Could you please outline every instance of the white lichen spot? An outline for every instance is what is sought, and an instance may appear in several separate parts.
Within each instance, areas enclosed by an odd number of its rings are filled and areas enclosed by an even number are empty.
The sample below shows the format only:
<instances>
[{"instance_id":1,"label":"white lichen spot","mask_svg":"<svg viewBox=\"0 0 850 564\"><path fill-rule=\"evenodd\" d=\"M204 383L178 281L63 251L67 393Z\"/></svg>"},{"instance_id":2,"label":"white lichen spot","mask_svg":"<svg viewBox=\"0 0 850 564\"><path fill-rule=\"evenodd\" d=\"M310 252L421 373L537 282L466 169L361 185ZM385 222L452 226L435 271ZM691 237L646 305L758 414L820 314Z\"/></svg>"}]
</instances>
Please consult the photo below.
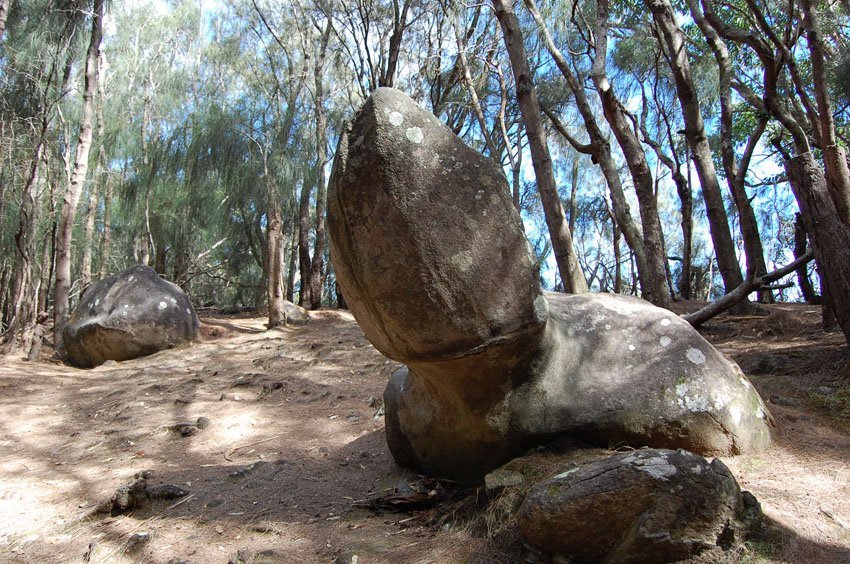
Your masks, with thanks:
<instances>
[{"instance_id":1,"label":"white lichen spot","mask_svg":"<svg viewBox=\"0 0 850 564\"><path fill-rule=\"evenodd\" d=\"M456 268L462 272L467 272L474 266L474 254L469 250L458 253L452 256L451 261Z\"/></svg>"},{"instance_id":2,"label":"white lichen spot","mask_svg":"<svg viewBox=\"0 0 850 564\"><path fill-rule=\"evenodd\" d=\"M167 309L168 305L165 301L161 301L158 305L158 309L161 310Z\"/></svg>"},{"instance_id":3,"label":"white lichen spot","mask_svg":"<svg viewBox=\"0 0 850 564\"><path fill-rule=\"evenodd\" d=\"M714 390L711 395L713 403L714 409L718 411L723 409L729 402L729 398L724 395L723 393L718 390Z\"/></svg>"},{"instance_id":4,"label":"white lichen spot","mask_svg":"<svg viewBox=\"0 0 850 564\"><path fill-rule=\"evenodd\" d=\"M668 478L676 474L677 470L675 466L669 463L665 458L660 456L642 460L637 460L634 464L637 469L648 474L656 480L664 481L668 481Z\"/></svg>"},{"instance_id":5,"label":"white lichen spot","mask_svg":"<svg viewBox=\"0 0 850 564\"><path fill-rule=\"evenodd\" d=\"M661 338L660 336L659 342L662 347L666 347L670 345L672 343L672 339L670 337L666 336L662 336Z\"/></svg>"},{"instance_id":6,"label":"white lichen spot","mask_svg":"<svg viewBox=\"0 0 850 564\"><path fill-rule=\"evenodd\" d=\"M601 305L607 309L623 315L629 315L646 311L647 306L642 303L626 299L605 299L600 301Z\"/></svg>"},{"instance_id":7,"label":"white lichen spot","mask_svg":"<svg viewBox=\"0 0 850 564\"><path fill-rule=\"evenodd\" d=\"M94 305L94 306L98 306L100 302L99 298L95 300Z\"/></svg>"},{"instance_id":8,"label":"white lichen spot","mask_svg":"<svg viewBox=\"0 0 850 564\"><path fill-rule=\"evenodd\" d=\"M702 473L703 469L701 465L694 465L696 466L690 468L691 472L698 475Z\"/></svg>"},{"instance_id":9,"label":"white lichen spot","mask_svg":"<svg viewBox=\"0 0 850 564\"><path fill-rule=\"evenodd\" d=\"M172 304L172 305L176 305L176 299L174 297L170 297L169 300Z\"/></svg>"},{"instance_id":10,"label":"white lichen spot","mask_svg":"<svg viewBox=\"0 0 850 564\"><path fill-rule=\"evenodd\" d=\"M635 351L636 349L636 348L633 344L629 344L628 347L629 350L631 351Z\"/></svg>"},{"instance_id":11,"label":"white lichen spot","mask_svg":"<svg viewBox=\"0 0 850 564\"><path fill-rule=\"evenodd\" d=\"M698 365L704 364L706 361L706 357L704 353L698 349L694 348L690 348L686 353L687 359L692 363Z\"/></svg>"},{"instance_id":12,"label":"white lichen spot","mask_svg":"<svg viewBox=\"0 0 850 564\"><path fill-rule=\"evenodd\" d=\"M731 419L736 425L740 423L742 419L743 413L740 407L736 405L732 405L729 410Z\"/></svg>"},{"instance_id":13,"label":"white lichen spot","mask_svg":"<svg viewBox=\"0 0 850 564\"><path fill-rule=\"evenodd\" d=\"M424 135L422 131L419 127L413 127L406 129L405 135L409 141L416 144L420 144L424 139Z\"/></svg>"},{"instance_id":14,"label":"white lichen spot","mask_svg":"<svg viewBox=\"0 0 850 564\"><path fill-rule=\"evenodd\" d=\"M484 194L484 190L478 190L475 195L474 197L476 201L478 201L482 200Z\"/></svg>"},{"instance_id":15,"label":"white lichen spot","mask_svg":"<svg viewBox=\"0 0 850 564\"><path fill-rule=\"evenodd\" d=\"M676 393L678 397L678 404L683 408L689 411L696 412L702 412L709 411L710 406L708 401L705 397L689 395L690 389L686 383L676 385Z\"/></svg>"},{"instance_id":16,"label":"white lichen spot","mask_svg":"<svg viewBox=\"0 0 850 564\"><path fill-rule=\"evenodd\" d=\"M671 323L670 319L666 319L662 319L660 323L662 325L660 326L666 327L670 325Z\"/></svg>"},{"instance_id":17,"label":"white lichen spot","mask_svg":"<svg viewBox=\"0 0 850 564\"><path fill-rule=\"evenodd\" d=\"M401 125L404 120L404 115L397 111L392 111L388 117L389 123L393 126L397 127Z\"/></svg>"},{"instance_id":18,"label":"white lichen spot","mask_svg":"<svg viewBox=\"0 0 850 564\"><path fill-rule=\"evenodd\" d=\"M125 308L123 309L126 309L130 306L127 304L126 303L123 307Z\"/></svg>"},{"instance_id":19,"label":"white lichen spot","mask_svg":"<svg viewBox=\"0 0 850 564\"><path fill-rule=\"evenodd\" d=\"M129 275L128 282L132 282L134 279L134 275L131 275L130 277Z\"/></svg>"},{"instance_id":20,"label":"white lichen spot","mask_svg":"<svg viewBox=\"0 0 850 564\"><path fill-rule=\"evenodd\" d=\"M604 326L605 330L611 330L611 325L609 324L605 324Z\"/></svg>"},{"instance_id":21,"label":"white lichen spot","mask_svg":"<svg viewBox=\"0 0 850 564\"><path fill-rule=\"evenodd\" d=\"M185 311L187 314L191 314L191 309L187 307L186 309L185 307Z\"/></svg>"}]
</instances>

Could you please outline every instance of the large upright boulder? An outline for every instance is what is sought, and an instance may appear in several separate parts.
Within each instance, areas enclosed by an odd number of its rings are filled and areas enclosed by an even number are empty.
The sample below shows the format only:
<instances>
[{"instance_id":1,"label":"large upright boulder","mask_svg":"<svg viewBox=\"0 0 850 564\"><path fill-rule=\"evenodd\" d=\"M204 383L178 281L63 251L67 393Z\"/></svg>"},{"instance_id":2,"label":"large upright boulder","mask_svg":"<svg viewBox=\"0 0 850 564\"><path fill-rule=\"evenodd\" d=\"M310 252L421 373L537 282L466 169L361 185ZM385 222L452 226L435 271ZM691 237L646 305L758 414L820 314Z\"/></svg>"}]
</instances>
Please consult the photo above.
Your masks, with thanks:
<instances>
[{"instance_id":1,"label":"large upright boulder","mask_svg":"<svg viewBox=\"0 0 850 564\"><path fill-rule=\"evenodd\" d=\"M194 338L199 327L199 321L189 298L181 288L161 278L154 270L142 265L135 265L122 272L100 280L89 288L74 311L63 331L63 342L69 361L81 367L94 367L108 360L122 361L148 355L164 349L175 347Z\"/></svg>"},{"instance_id":2,"label":"large upright boulder","mask_svg":"<svg viewBox=\"0 0 850 564\"><path fill-rule=\"evenodd\" d=\"M368 99L340 139L330 185L328 214L332 261L343 295L368 338L383 354L407 365L392 376L385 392L387 439L396 460L430 475L472 481L529 446L565 435L605 445L615 443L686 449L705 454L729 454L761 449L770 442L770 417L762 401L736 365L725 358L678 316L635 298L599 294L569 295L543 293L518 213L513 209L505 177L493 162L469 148L442 123L399 91L381 88Z\"/></svg>"}]
</instances>

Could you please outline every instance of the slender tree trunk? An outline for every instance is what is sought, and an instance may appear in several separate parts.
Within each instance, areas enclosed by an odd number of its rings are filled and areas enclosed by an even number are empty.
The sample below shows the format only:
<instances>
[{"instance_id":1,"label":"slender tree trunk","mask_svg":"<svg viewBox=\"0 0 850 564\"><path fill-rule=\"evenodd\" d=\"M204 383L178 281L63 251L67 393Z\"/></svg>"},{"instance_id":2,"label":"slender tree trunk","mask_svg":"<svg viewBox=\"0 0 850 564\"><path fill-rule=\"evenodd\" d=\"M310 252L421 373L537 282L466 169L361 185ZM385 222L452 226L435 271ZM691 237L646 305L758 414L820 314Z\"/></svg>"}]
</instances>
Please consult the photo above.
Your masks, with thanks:
<instances>
[{"instance_id":1,"label":"slender tree trunk","mask_svg":"<svg viewBox=\"0 0 850 564\"><path fill-rule=\"evenodd\" d=\"M850 247L847 243L850 239L850 228L841 221L821 170L809 151L795 156L785 162L785 168L798 203L805 228L808 233L819 268L823 273L828 286L824 298L834 313L847 341L850 342Z\"/></svg>"},{"instance_id":2,"label":"slender tree trunk","mask_svg":"<svg viewBox=\"0 0 850 564\"><path fill-rule=\"evenodd\" d=\"M794 249L794 255L797 260L806 253L808 245L806 230L800 213L795 214ZM818 299L808 273L808 265L801 265L796 272L799 286L804 300L809 303L814 303Z\"/></svg>"},{"instance_id":3,"label":"slender tree trunk","mask_svg":"<svg viewBox=\"0 0 850 564\"><path fill-rule=\"evenodd\" d=\"M596 40L594 61L590 75L596 88L602 107L604 115L625 157L634 185L639 204L639 209L643 231L643 246L647 262L644 275L640 271L640 258L636 251L637 273L640 279L644 297L652 303L661 307L669 307L671 298L666 288L666 253L661 225L658 213L653 177L641 142L638 138L633 127L608 78L606 69L608 22L609 15L608 0L597 0L597 25L595 31Z\"/></svg>"},{"instance_id":4,"label":"slender tree trunk","mask_svg":"<svg viewBox=\"0 0 850 564\"><path fill-rule=\"evenodd\" d=\"M287 324L284 309L284 290L282 286L282 226L281 207L276 195L276 190L269 188L267 192L268 202L268 224L267 228L268 264L267 272L268 276L268 301L269 311L268 328L272 328ZM267 179L268 184L272 182Z\"/></svg>"},{"instance_id":5,"label":"slender tree trunk","mask_svg":"<svg viewBox=\"0 0 850 564\"><path fill-rule=\"evenodd\" d=\"M587 285L576 255L566 219L555 182L545 131L542 125L541 110L533 83L533 79L529 65L518 20L514 12L512 0L492 0L496 15L500 23L515 79L518 100L527 135L539 193L557 265L567 293L582 293L587 291Z\"/></svg>"},{"instance_id":6,"label":"slender tree trunk","mask_svg":"<svg viewBox=\"0 0 850 564\"><path fill-rule=\"evenodd\" d=\"M49 207L50 227L43 243L42 256L40 274L40 286L37 298L37 305L36 310L37 314L48 311L49 299L51 289L54 278L56 257L56 242L58 227L56 220L56 192L53 183L48 183L49 189Z\"/></svg>"},{"instance_id":7,"label":"slender tree trunk","mask_svg":"<svg viewBox=\"0 0 850 564\"><path fill-rule=\"evenodd\" d=\"M316 310L321 308L325 280L324 257L326 243L325 228L327 197L327 188L325 178L325 169L328 159L327 142L327 120L324 106L325 101L323 72L327 49L332 27L328 20L321 42L316 64L314 68L314 78L316 122L316 169L315 174L317 187L315 213L315 238L313 255L311 260L310 291L310 308Z\"/></svg>"},{"instance_id":8,"label":"slender tree trunk","mask_svg":"<svg viewBox=\"0 0 850 564\"><path fill-rule=\"evenodd\" d=\"M648 299L653 300L656 293L652 291L653 282L659 280L662 274L650 272L651 268L660 266L665 261L663 257L648 258L644 243L643 236L632 217L619 174L608 140L596 120L596 115L586 95L584 86L572 71L566 58L554 43L548 29L533 0L525 0L526 5L539 27L545 43L557 66L566 80L575 98L575 102L584 122L590 141L589 145L584 145L571 137L555 115L544 108L545 112L557 129L577 151L591 155L593 162L599 165L609 189L613 214L627 243L634 253L639 277Z\"/></svg>"},{"instance_id":9,"label":"slender tree trunk","mask_svg":"<svg viewBox=\"0 0 850 564\"><path fill-rule=\"evenodd\" d=\"M80 132L76 149L74 169L69 187L64 198L58 233L58 247L56 271L56 286L54 308L54 346L58 349L62 343L62 332L69 316L69 302L71 283L71 248L73 228L76 211L88 170L88 160L92 137L92 123L94 115L94 93L96 88L97 70L97 54L101 43L104 0L94 0L91 38L86 58L83 98L83 111L80 124Z\"/></svg>"},{"instance_id":10,"label":"slender tree trunk","mask_svg":"<svg viewBox=\"0 0 850 564\"><path fill-rule=\"evenodd\" d=\"M644 0L647 6L653 14L657 27L663 37L670 59L670 64L685 124L685 136L693 152L695 166L701 183L711 235L725 291L729 292L743 282L743 277L738 263L721 192L712 158L712 153L705 131L698 98L694 87L684 41L684 36L675 19L675 13L667 0Z\"/></svg>"},{"instance_id":11,"label":"slender tree trunk","mask_svg":"<svg viewBox=\"0 0 850 564\"><path fill-rule=\"evenodd\" d=\"M818 20L818 12L812 0L800 0L804 15L802 19L811 56L812 79L818 109L826 182L840 219L846 225L850 225L850 172L845 151L837 142L832 103L827 89L829 82L825 66L826 56L820 26Z\"/></svg>"},{"instance_id":12,"label":"slender tree trunk","mask_svg":"<svg viewBox=\"0 0 850 564\"><path fill-rule=\"evenodd\" d=\"M286 293L286 297L287 301L294 303L295 299L294 289L297 272L299 249L298 245L300 229L298 221L292 221L292 230L290 236L290 249L288 271L287 279L288 281Z\"/></svg>"},{"instance_id":13,"label":"slender tree trunk","mask_svg":"<svg viewBox=\"0 0 850 564\"><path fill-rule=\"evenodd\" d=\"M756 146L764 131L768 121L766 117L760 118L754 131L750 134L747 145L739 165L735 154L733 125L732 82L733 70L728 48L717 32L700 11L696 0L687 0L691 14L713 52L718 68L721 111L720 116L720 132L722 161L728 184L737 208L739 215L748 271L753 270L757 277L763 276L767 271L761 239L755 214L750 201L746 193L745 180L751 158ZM773 294L768 290L759 290L758 300L763 303L773 303Z\"/></svg>"},{"instance_id":14,"label":"slender tree trunk","mask_svg":"<svg viewBox=\"0 0 850 564\"><path fill-rule=\"evenodd\" d=\"M687 166L688 176L687 180L684 184L677 182L677 189L681 204L681 212L682 216L681 225L683 236L683 242L681 276L679 283L679 291L682 299L690 300L693 296L692 285L693 243L693 196L691 179L689 150L688 153Z\"/></svg>"},{"instance_id":15,"label":"slender tree trunk","mask_svg":"<svg viewBox=\"0 0 850 564\"><path fill-rule=\"evenodd\" d=\"M83 290L92 283L92 268L94 248L94 231L98 205L106 166L105 143L105 122L103 112L105 100L104 71L103 53L98 50L97 99L96 105L97 117L97 135L98 145L97 164L90 191L85 224L82 265L81 286Z\"/></svg>"},{"instance_id":16,"label":"slender tree trunk","mask_svg":"<svg viewBox=\"0 0 850 564\"><path fill-rule=\"evenodd\" d=\"M311 302L311 283L312 267L310 253L310 244L309 237L311 225L310 218L310 202L311 186L309 181L306 177L303 181L299 200L298 217L299 230L298 243L299 256L300 284L299 305L306 308L310 306Z\"/></svg>"},{"instance_id":17,"label":"slender tree trunk","mask_svg":"<svg viewBox=\"0 0 850 564\"><path fill-rule=\"evenodd\" d=\"M100 262L99 277L102 278L109 274L109 266L111 247L111 225L112 209L111 202L113 195L113 186L108 176L105 180L105 186L103 217L103 227L102 240L100 252Z\"/></svg>"}]
</instances>

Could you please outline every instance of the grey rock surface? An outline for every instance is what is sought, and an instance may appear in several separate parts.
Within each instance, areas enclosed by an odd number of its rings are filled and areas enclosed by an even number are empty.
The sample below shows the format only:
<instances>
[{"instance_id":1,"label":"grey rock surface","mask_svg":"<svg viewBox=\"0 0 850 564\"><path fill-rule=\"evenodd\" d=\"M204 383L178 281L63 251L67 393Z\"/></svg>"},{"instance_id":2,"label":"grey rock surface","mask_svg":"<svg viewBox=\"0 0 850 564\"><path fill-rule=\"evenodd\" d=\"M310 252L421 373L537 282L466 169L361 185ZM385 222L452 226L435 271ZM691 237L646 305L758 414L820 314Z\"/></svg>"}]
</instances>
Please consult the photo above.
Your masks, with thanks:
<instances>
[{"instance_id":1,"label":"grey rock surface","mask_svg":"<svg viewBox=\"0 0 850 564\"><path fill-rule=\"evenodd\" d=\"M657 563L683 560L718 547L726 549L741 542L761 514L753 496L742 493L738 484L725 465L717 459L710 463L702 457L686 451L642 449L636 451L618 454L570 469L531 488L517 513L517 524L525 539L549 553L567 558L572 562L614 562Z\"/></svg>"},{"instance_id":2,"label":"grey rock surface","mask_svg":"<svg viewBox=\"0 0 850 564\"><path fill-rule=\"evenodd\" d=\"M63 341L69 361L81 367L95 367L109 360L120 361L136 358L177 346L194 338L199 327L199 321L191 303L181 288L161 278L154 270L142 265L135 265L122 272L100 280L89 288L72 314L63 332Z\"/></svg>"},{"instance_id":3,"label":"grey rock surface","mask_svg":"<svg viewBox=\"0 0 850 564\"><path fill-rule=\"evenodd\" d=\"M543 293L519 216L512 206L506 181L494 163L466 146L444 125L398 90L379 89L369 98L341 138L329 187L329 229L333 264L342 292L367 337L383 354L407 365L393 375L385 391L387 439L396 461L430 475L479 482L487 472L529 447L564 435L603 445L614 443L694 450L703 454L729 454L763 449L770 441L771 419L765 405L737 366L718 352L681 318L639 299L601 294L568 295Z\"/></svg>"}]
</instances>

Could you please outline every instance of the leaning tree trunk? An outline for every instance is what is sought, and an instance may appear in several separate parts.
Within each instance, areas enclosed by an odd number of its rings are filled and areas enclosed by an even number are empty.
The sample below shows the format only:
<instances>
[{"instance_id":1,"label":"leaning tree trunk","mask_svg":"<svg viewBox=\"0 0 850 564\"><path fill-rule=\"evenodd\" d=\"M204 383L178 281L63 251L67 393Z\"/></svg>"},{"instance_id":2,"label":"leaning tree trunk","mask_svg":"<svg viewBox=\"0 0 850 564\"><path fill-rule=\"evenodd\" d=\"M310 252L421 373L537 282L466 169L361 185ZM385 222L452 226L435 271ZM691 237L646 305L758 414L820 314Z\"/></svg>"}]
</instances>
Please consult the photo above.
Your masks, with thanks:
<instances>
[{"instance_id":1,"label":"leaning tree trunk","mask_svg":"<svg viewBox=\"0 0 850 564\"><path fill-rule=\"evenodd\" d=\"M804 225L809 236L817 263L828 286L828 291L824 293L824 299L828 301L847 340L850 344L850 247L847 243L850 239L850 228L842 222L830 193L823 173L810 152L804 152L785 161L785 169L799 206Z\"/></svg>"},{"instance_id":2,"label":"leaning tree trunk","mask_svg":"<svg viewBox=\"0 0 850 564\"><path fill-rule=\"evenodd\" d=\"M813 78L813 86L815 93L819 117L826 182L840 219L846 225L850 225L850 173L844 149L838 145L831 101L827 89L829 82L825 68L826 54L818 19L818 13L812 0L801 0L801 5L805 16L802 19L811 56L810 58Z\"/></svg>"},{"instance_id":3,"label":"leaning tree trunk","mask_svg":"<svg viewBox=\"0 0 850 564\"><path fill-rule=\"evenodd\" d=\"M512 0L492 0L496 15L500 23L515 79L518 100L528 140L539 193L557 265L567 293L582 293L587 291L587 285L576 255L561 201L557 189L553 172L552 163L541 118L541 109L537 97L519 23L514 11Z\"/></svg>"},{"instance_id":4,"label":"leaning tree trunk","mask_svg":"<svg viewBox=\"0 0 850 564\"><path fill-rule=\"evenodd\" d=\"M691 14L713 52L718 68L720 99L720 135L722 162L727 181L738 211L747 264L748 272L754 270L758 277L767 273L763 248L756 218L751 202L746 193L745 179L753 152L767 125L767 117L760 117L756 127L751 133L739 165L735 154L733 124L733 105L731 96L733 72L731 59L726 45L717 32L700 11L697 0L687 0ZM758 300L763 303L770 303L774 302L772 292L768 290L759 290Z\"/></svg>"},{"instance_id":5,"label":"leaning tree trunk","mask_svg":"<svg viewBox=\"0 0 850 564\"><path fill-rule=\"evenodd\" d=\"M655 257L648 262L642 234L633 220L608 139L597 123L596 116L587 97L584 87L572 70L566 58L555 44L534 0L525 0L526 5L538 25L547 48L573 94L577 108L582 117L590 141L589 145L583 145L572 138L554 114L543 108L557 129L577 151L590 155L599 166L610 192L613 215L627 243L634 253L641 285L647 290L647 298L652 299L659 294L650 290L654 282L660 279L660 274L650 274L649 269L663 264L663 258ZM662 303L657 305L663 305L665 293L660 293Z\"/></svg>"},{"instance_id":6,"label":"leaning tree trunk","mask_svg":"<svg viewBox=\"0 0 850 564\"><path fill-rule=\"evenodd\" d=\"M696 90L691 76L690 67L684 41L684 35L675 20L675 13L667 0L645 0L646 5L652 12L658 29L663 37L670 59L670 64L685 125L685 136L693 152L695 167L701 183L711 235L721 276L724 282L724 289L728 293L743 282L743 277L738 263L725 209L723 199L712 158L712 153L705 131Z\"/></svg>"},{"instance_id":7,"label":"leaning tree trunk","mask_svg":"<svg viewBox=\"0 0 850 564\"><path fill-rule=\"evenodd\" d=\"M57 248L56 281L54 308L54 345L58 350L62 343L62 332L69 316L69 301L71 282L71 248L73 228L77 207L88 170L88 160L92 138L92 125L94 113L94 95L97 79L97 58L102 36L102 25L104 0L94 0L91 37L86 57L83 99L83 111L80 124L80 131L75 156L75 162L70 184L64 198L59 227Z\"/></svg>"},{"instance_id":8,"label":"leaning tree trunk","mask_svg":"<svg viewBox=\"0 0 850 564\"><path fill-rule=\"evenodd\" d=\"M609 15L608 0L597 0L597 15L595 55L591 72L591 76L603 109L603 113L625 157L634 185L639 204L639 211L643 228L643 245L646 253L647 267L645 276L639 275L644 295L650 302L661 307L669 307L672 300L667 288L666 273L666 254L662 229L658 213L654 182L641 141L637 136L629 119L608 78L606 69L608 22Z\"/></svg>"}]
</instances>

